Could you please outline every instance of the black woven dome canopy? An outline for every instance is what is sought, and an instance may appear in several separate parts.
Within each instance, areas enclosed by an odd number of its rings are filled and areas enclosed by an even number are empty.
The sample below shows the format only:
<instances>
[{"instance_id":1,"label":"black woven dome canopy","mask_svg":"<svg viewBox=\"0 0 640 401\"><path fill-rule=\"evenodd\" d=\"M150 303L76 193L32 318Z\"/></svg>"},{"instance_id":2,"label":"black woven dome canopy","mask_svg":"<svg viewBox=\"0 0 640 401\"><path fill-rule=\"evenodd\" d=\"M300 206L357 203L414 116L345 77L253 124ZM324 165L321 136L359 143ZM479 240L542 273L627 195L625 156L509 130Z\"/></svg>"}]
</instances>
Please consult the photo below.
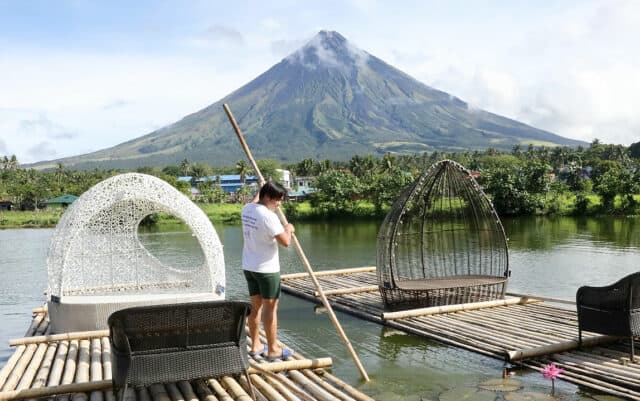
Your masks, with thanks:
<instances>
[{"instance_id":1,"label":"black woven dome canopy","mask_svg":"<svg viewBox=\"0 0 640 401\"><path fill-rule=\"evenodd\" d=\"M455 304L503 298L509 274L507 242L502 225L491 203L469 172L462 165L450 160L444 160L434 164L401 194L386 217L379 231L377 241L377 268L378 282L385 304L391 308Z\"/></svg>"}]
</instances>

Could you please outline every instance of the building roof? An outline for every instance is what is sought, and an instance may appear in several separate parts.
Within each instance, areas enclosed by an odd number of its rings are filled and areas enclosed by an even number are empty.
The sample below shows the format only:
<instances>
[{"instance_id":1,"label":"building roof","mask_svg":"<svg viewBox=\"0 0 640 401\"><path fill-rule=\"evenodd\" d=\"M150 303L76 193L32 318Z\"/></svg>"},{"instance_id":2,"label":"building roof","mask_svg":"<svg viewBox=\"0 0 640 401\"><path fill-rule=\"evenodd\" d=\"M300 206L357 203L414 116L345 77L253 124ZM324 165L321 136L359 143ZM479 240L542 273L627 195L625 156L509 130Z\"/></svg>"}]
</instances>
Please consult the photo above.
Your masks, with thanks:
<instances>
[{"instance_id":1,"label":"building roof","mask_svg":"<svg viewBox=\"0 0 640 401\"><path fill-rule=\"evenodd\" d=\"M44 203L49 204L69 204L73 203L77 198L78 200L78 196L66 194L53 198L49 199Z\"/></svg>"}]
</instances>

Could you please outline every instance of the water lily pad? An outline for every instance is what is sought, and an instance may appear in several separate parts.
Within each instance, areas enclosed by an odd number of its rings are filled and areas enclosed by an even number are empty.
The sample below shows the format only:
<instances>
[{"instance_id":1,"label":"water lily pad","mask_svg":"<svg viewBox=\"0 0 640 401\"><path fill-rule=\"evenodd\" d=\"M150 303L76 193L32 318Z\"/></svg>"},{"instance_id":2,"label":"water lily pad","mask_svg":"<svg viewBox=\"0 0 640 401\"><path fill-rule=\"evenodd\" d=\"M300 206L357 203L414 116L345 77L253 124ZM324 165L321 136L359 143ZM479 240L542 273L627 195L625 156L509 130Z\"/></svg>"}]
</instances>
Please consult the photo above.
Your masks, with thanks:
<instances>
[{"instance_id":1,"label":"water lily pad","mask_svg":"<svg viewBox=\"0 0 640 401\"><path fill-rule=\"evenodd\" d=\"M488 391L478 390L474 388L468 387L458 387L446 391L440 394L439 399L441 401L462 401L466 400L471 401L495 401L496 397L496 394Z\"/></svg>"},{"instance_id":2,"label":"water lily pad","mask_svg":"<svg viewBox=\"0 0 640 401\"><path fill-rule=\"evenodd\" d=\"M506 401L553 401L557 400L557 398L549 394L534 392L512 392L511 393L507 393L504 397Z\"/></svg>"},{"instance_id":3,"label":"water lily pad","mask_svg":"<svg viewBox=\"0 0 640 401\"><path fill-rule=\"evenodd\" d=\"M485 390L493 391L497 391L508 392L515 391L521 388L522 384L520 381L512 379L493 379L480 383L478 387Z\"/></svg>"}]
</instances>

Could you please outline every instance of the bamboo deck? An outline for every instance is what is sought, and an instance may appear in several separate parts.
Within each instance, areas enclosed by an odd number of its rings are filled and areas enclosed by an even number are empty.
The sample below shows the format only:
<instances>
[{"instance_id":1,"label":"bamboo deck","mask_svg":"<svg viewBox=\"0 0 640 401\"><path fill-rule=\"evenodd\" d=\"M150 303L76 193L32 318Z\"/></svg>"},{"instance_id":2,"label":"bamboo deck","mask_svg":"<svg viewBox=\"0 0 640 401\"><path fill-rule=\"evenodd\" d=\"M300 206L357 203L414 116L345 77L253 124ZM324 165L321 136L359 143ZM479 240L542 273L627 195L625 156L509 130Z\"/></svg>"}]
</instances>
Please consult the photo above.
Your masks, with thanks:
<instances>
[{"instance_id":1,"label":"bamboo deck","mask_svg":"<svg viewBox=\"0 0 640 401\"><path fill-rule=\"evenodd\" d=\"M0 400L48 398L64 401L115 401L111 388L111 365L109 339L98 332L89 332L83 339L41 341L31 344L17 345L13 354L0 372ZM309 360L297 353L287 361L266 363L261 356L250 358L250 376L258 400L281 401L372 401L374 400L323 369L331 364L331 358L322 358ZM128 389L123 401L251 401L245 377L226 376L222 378L154 385L134 390ZM29 337L44 335L47 331L48 323L45 310L34 310L33 320L25 336ZM34 395L43 392L58 393L54 396Z\"/></svg>"},{"instance_id":2,"label":"bamboo deck","mask_svg":"<svg viewBox=\"0 0 640 401\"><path fill-rule=\"evenodd\" d=\"M384 309L378 288L374 267L317 272L316 277L333 308L356 316L410 333L433 339L485 355L501 359L539 370L545 365L552 362L564 369L561 379L607 393L640 401L640 357L636 356L636 362L629 362L629 341L622 342L617 338L590 333L583 333L585 345L581 351L577 349L578 328L575 307L557 307L547 300L521 299L522 303L468 310L386 320L382 316ZM287 293L320 303L313 284L306 274L282 275L282 289Z\"/></svg>"}]
</instances>

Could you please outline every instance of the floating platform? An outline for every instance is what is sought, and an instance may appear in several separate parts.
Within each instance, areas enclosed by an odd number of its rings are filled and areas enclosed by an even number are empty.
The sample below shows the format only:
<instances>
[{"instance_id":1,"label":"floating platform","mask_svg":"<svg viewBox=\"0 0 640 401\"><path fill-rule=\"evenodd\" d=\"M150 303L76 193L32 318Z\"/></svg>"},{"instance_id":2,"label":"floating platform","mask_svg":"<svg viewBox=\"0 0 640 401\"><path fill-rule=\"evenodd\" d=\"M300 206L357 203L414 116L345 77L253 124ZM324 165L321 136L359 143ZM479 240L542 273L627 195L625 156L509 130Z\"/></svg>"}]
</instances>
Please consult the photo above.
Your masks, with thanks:
<instances>
[{"instance_id":1,"label":"floating platform","mask_svg":"<svg viewBox=\"0 0 640 401\"><path fill-rule=\"evenodd\" d=\"M19 399L36 399L45 398L69 401L115 401L111 388L111 357L108 330L47 335L49 325L45 308L34 309L33 321L24 338L10 341L10 345L15 346L15 351L0 372L0 401ZM251 357L249 372L258 400L279 401L374 401L373 399L323 369L331 365L331 358L307 359L298 352L286 361L267 362L261 356ZM251 401L245 377L224 376L220 378L151 385L143 388L127 390L123 401Z\"/></svg>"},{"instance_id":2,"label":"floating platform","mask_svg":"<svg viewBox=\"0 0 640 401\"><path fill-rule=\"evenodd\" d=\"M538 370L551 361L564 369L561 379L599 391L640 401L640 356L636 356L636 362L629 361L630 341L583 331L583 348L578 350L578 334L577 315L574 303L556 299L510 294L504 300L417 309L399 312L386 312L378 288L375 267L352 268L315 272L325 295L333 308L361 318L478 353ZM317 303L321 301L312 282L307 273L282 275L282 291Z\"/></svg>"}]
</instances>

